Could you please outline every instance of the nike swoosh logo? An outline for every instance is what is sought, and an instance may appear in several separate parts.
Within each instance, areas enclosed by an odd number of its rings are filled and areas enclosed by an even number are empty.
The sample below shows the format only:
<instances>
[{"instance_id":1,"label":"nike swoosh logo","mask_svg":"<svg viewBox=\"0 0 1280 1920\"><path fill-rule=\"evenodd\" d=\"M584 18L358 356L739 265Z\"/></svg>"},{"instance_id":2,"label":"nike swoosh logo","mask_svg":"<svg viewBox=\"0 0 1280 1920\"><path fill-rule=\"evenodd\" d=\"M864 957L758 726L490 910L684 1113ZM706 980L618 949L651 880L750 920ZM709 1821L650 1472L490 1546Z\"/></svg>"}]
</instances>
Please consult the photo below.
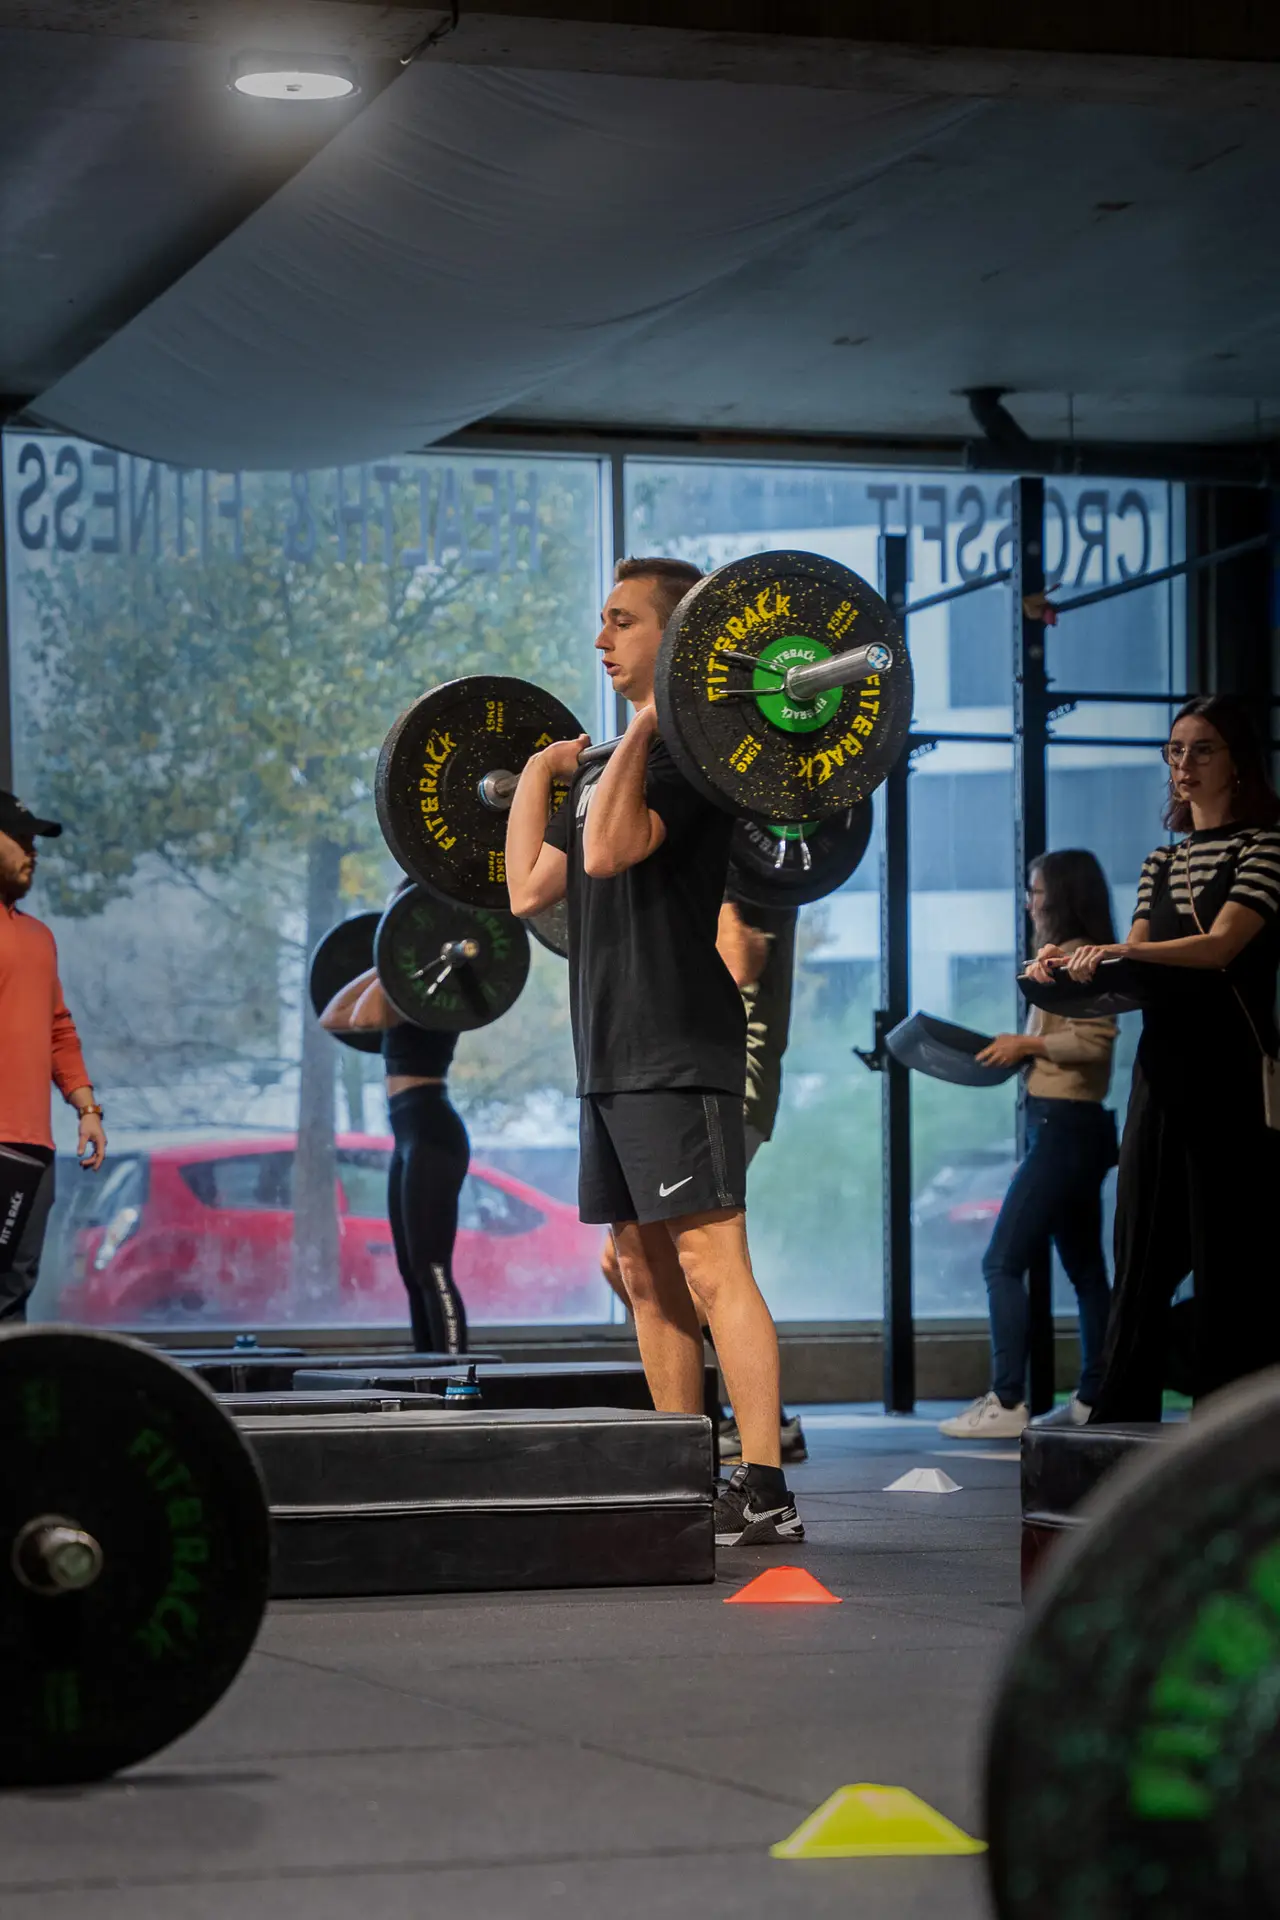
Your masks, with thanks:
<instances>
[{"instance_id":1,"label":"nike swoosh logo","mask_svg":"<svg viewBox=\"0 0 1280 1920\"><path fill-rule=\"evenodd\" d=\"M687 1176L683 1179L670 1186L659 1184L659 1197L664 1199L692 1180L693 1176Z\"/></svg>"}]
</instances>

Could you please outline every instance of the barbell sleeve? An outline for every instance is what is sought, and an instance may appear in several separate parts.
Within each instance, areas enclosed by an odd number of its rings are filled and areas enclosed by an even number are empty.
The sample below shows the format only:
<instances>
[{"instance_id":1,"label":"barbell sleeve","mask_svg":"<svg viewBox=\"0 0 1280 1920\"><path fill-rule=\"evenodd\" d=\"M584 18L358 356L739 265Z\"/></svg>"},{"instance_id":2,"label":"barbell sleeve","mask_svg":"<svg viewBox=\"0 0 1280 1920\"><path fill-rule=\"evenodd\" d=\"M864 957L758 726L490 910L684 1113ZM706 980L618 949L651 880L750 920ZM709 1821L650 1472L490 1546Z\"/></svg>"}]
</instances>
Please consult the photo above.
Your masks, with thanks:
<instances>
[{"instance_id":1,"label":"barbell sleeve","mask_svg":"<svg viewBox=\"0 0 1280 1920\"><path fill-rule=\"evenodd\" d=\"M790 668L785 677L785 695L788 700L800 703L811 702L827 689L854 684L879 675L889 670L892 664L892 651L882 643L874 642L804 666Z\"/></svg>"}]
</instances>

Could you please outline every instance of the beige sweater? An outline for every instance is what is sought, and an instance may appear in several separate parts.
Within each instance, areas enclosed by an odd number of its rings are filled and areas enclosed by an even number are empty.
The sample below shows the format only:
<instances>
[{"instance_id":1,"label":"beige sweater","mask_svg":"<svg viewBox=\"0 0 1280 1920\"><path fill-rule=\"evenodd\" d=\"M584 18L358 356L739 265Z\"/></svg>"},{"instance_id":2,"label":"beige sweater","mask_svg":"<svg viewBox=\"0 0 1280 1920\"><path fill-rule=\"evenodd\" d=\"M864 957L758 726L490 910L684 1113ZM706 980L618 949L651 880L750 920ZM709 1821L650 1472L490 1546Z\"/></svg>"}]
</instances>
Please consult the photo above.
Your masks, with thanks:
<instances>
[{"instance_id":1,"label":"beige sweater","mask_svg":"<svg viewBox=\"0 0 1280 1920\"><path fill-rule=\"evenodd\" d=\"M1104 1102L1109 1088L1114 1047L1118 1032L1115 1021L1102 1019L1070 1019L1032 1007L1024 1031L1043 1040L1048 1058L1033 1058L1025 1069L1028 1094L1033 1097ZM1072 952L1082 941L1063 942L1063 951Z\"/></svg>"}]
</instances>

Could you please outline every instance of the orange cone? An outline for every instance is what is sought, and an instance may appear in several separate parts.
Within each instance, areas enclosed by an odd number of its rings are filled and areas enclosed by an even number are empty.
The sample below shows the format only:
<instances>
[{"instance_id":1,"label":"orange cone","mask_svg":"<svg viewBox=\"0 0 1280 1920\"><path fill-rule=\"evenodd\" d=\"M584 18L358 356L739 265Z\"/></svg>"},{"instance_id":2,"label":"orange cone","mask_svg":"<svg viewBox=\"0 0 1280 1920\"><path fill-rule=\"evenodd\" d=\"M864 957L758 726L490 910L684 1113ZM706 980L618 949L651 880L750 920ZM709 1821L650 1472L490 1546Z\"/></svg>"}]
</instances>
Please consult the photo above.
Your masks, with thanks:
<instances>
[{"instance_id":1,"label":"orange cone","mask_svg":"<svg viewBox=\"0 0 1280 1920\"><path fill-rule=\"evenodd\" d=\"M745 1603L842 1604L841 1597L835 1595L804 1568L779 1566L763 1572L738 1591L726 1597L724 1604Z\"/></svg>"}]
</instances>

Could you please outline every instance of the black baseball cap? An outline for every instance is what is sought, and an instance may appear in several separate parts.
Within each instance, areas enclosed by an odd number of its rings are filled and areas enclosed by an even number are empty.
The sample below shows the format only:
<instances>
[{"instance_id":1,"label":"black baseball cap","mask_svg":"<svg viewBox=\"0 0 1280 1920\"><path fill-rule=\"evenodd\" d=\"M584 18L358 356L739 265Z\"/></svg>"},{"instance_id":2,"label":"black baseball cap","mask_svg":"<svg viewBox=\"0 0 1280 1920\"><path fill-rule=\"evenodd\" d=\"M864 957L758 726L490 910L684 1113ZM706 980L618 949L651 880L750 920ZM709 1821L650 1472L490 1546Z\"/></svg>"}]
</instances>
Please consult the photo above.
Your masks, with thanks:
<instances>
[{"instance_id":1,"label":"black baseball cap","mask_svg":"<svg viewBox=\"0 0 1280 1920\"><path fill-rule=\"evenodd\" d=\"M0 790L0 831L17 837L37 835L51 837L60 836L63 830L60 823L36 817L13 793Z\"/></svg>"}]
</instances>

